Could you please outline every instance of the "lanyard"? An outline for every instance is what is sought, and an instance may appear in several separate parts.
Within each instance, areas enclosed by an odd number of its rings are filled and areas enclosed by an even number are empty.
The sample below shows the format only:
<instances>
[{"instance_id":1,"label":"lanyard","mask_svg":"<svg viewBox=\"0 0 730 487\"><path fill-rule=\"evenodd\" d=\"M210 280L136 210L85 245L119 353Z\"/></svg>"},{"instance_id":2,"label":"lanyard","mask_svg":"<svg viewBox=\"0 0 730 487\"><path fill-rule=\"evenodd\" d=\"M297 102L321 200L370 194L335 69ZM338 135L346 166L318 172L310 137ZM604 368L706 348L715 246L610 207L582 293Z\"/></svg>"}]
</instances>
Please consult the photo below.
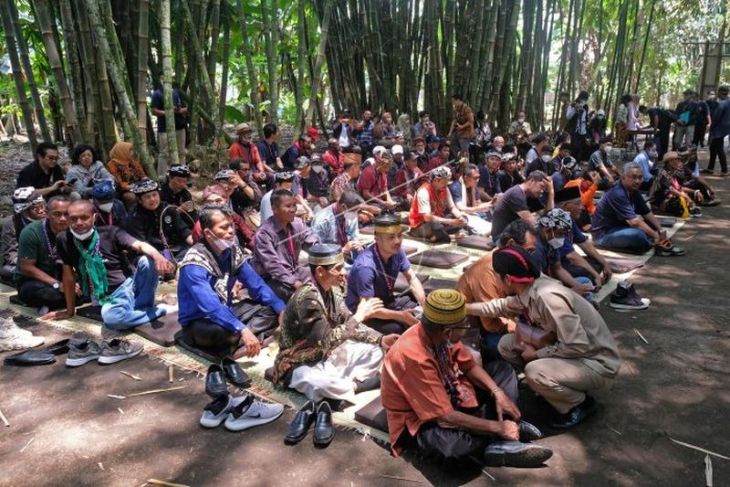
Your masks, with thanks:
<instances>
[{"instance_id":1,"label":"lanyard","mask_svg":"<svg viewBox=\"0 0 730 487\"><path fill-rule=\"evenodd\" d=\"M53 233L48 231L49 224L48 220L44 220L41 226L49 255L52 261L56 262L57 258L57 247L55 243L55 237L53 245L51 242L50 235Z\"/></svg>"},{"instance_id":2,"label":"lanyard","mask_svg":"<svg viewBox=\"0 0 730 487\"><path fill-rule=\"evenodd\" d=\"M338 218L338 216L333 205L332 211L335 219L335 224L337 231L340 245L344 246L348 242L348 238L345 226L346 222L344 216Z\"/></svg>"},{"instance_id":3,"label":"lanyard","mask_svg":"<svg viewBox=\"0 0 730 487\"><path fill-rule=\"evenodd\" d=\"M288 238L287 236L289 250L293 263L296 265L295 247L291 231L287 226L287 230Z\"/></svg>"},{"instance_id":4,"label":"lanyard","mask_svg":"<svg viewBox=\"0 0 730 487\"><path fill-rule=\"evenodd\" d=\"M384 278L387 287L391 295L393 291L396 279L388 275L385 270L384 263L380 255L379 250L376 243L373 250L377 263Z\"/></svg>"}]
</instances>

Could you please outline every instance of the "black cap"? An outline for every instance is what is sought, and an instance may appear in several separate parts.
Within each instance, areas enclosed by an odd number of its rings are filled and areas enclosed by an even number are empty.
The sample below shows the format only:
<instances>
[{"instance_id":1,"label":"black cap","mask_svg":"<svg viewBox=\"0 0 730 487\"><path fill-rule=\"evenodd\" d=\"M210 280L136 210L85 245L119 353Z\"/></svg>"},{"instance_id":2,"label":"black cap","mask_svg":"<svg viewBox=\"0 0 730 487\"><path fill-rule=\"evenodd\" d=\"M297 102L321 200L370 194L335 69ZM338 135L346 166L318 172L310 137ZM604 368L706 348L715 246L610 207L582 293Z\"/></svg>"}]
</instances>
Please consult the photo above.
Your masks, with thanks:
<instances>
[{"instance_id":1,"label":"black cap","mask_svg":"<svg viewBox=\"0 0 730 487\"><path fill-rule=\"evenodd\" d=\"M559 203L581 198L580 190L578 186L572 186L570 187L565 187L561 190L555 193L555 203Z\"/></svg>"},{"instance_id":2,"label":"black cap","mask_svg":"<svg viewBox=\"0 0 730 487\"><path fill-rule=\"evenodd\" d=\"M314 244L308 251L308 263L315 266L324 265L335 265L344 262L344 257L342 249L339 245L331 244Z\"/></svg>"},{"instance_id":3,"label":"black cap","mask_svg":"<svg viewBox=\"0 0 730 487\"><path fill-rule=\"evenodd\" d=\"M176 165L169 168L168 173L169 177L182 177L186 178L191 176L190 168L186 165Z\"/></svg>"},{"instance_id":4,"label":"black cap","mask_svg":"<svg viewBox=\"0 0 730 487\"><path fill-rule=\"evenodd\" d=\"M286 171L288 172L282 172L276 173L275 178L277 182L289 182L293 181L294 177L294 173Z\"/></svg>"},{"instance_id":5,"label":"black cap","mask_svg":"<svg viewBox=\"0 0 730 487\"><path fill-rule=\"evenodd\" d=\"M391 214L383 214L375 218L374 222L375 228L375 233L386 233L400 233L402 229L399 218Z\"/></svg>"},{"instance_id":6,"label":"black cap","mask_svg":"<svg viewBox=\"0 0 730 487\"><path fill-rule=\"evenodd\" d=\"M159 187L158 183L151 179L147 178L133 184L130 191L136 195L140 195L154 191L158 191Z\"/></svg>"}]
</instances>

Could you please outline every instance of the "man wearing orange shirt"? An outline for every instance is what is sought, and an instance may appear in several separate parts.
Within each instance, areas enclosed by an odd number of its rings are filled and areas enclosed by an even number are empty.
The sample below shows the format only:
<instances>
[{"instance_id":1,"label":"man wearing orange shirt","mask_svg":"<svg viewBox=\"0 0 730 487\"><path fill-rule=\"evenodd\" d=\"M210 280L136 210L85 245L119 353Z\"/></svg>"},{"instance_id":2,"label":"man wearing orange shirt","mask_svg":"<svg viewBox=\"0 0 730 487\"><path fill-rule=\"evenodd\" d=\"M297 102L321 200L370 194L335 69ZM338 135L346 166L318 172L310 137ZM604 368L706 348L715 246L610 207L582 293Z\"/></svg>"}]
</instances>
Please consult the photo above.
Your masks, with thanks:
<instances>
[{"instance_id":1,"label":"man wearing orange shirt","mask_svg":"<svg viewBox=\"0 0 730 487\"><path fill-rule=\"evenodd\" d=\"M397 340L384 359L381 383L381 399L387 414L388 426L393 453L397 455L404 449L416 449L424 456L449 467L458 466L477 457L486 465L500 466L537 467L553 455L550 449L535 444L518 441L536 439L542 436L539 429L521 420L521 414L515 403L518 394L515 373L505 362L492 362L486 365L486 370L477 364L470 353L460 342L467 328L464 296L456 290L438 289L429 294L424 305L423 321L410 328Z\"/></svg>"}]
</instances>

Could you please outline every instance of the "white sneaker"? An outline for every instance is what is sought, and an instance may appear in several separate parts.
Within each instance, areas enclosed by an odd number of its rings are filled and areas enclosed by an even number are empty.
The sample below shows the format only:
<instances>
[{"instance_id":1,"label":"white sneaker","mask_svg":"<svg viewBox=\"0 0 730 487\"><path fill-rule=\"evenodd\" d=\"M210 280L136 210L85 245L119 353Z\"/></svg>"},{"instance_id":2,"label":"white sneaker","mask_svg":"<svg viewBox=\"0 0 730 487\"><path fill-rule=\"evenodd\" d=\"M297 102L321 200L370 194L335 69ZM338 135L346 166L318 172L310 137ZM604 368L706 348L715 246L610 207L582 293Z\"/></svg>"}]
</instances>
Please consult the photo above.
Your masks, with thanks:
<instances>
[{"instance_id":1,"label":"white sneaker","mask_svg":"<svg viewBox=\"0 0 730 487\"><path fill-rule=\"evenodd\" d=\"M174 313L178 312L179 308L178 305L172 304L161 303L157 305L156 306L157 309L161 309L165 311L164 315L170 315Z\"/></svg>"},{"instance_id":2,"label":"white sneaker","mask_svg":"<svg viewBox=\"0 0 730 487\"><path fill-rule=\"evenodd\" d=\"M284 406L279 404L266 403L254 398L252 395L247 395L241 403L232 409L223 426L230 431L240 431L272 422L277 419L283 414Z\"/></svg>"},{"instance_id":3,"label":"white sneaker","mask_svg":"<svg viewBox=\"0 0 730 487\"><path fill-rule=\"evenodd\" d=\"M50 310L48 306L41 306L38 310L38 312L39 316L43 316L49 313Z\"/></svg>"},{"instance_id":4,"label":"white sneaker","mask_svg":"<svg viewBox=\"0 0 730 487\"><path fill-rule=\"evenodd\" d=\"M230 413L233 408L241 404L248 396L233 397L229 395L225 395L217 398L206 406L200 419L201 426L208 428L215 428L219 426L228 418Z\"/></svg>"},{"instance_id":5,"label":"white sneaker","mask_svg":"<svg viewBox=\"0 0 730 487\"><path fill-rule=\"evenodd\" d=\"M0 322L0 352L4 351L19 350L36 347L44 343L45 339L42 337L36 337L29 331L21 329L14 323L12 319L2 319Z\"/></svg>"}]
</instances>

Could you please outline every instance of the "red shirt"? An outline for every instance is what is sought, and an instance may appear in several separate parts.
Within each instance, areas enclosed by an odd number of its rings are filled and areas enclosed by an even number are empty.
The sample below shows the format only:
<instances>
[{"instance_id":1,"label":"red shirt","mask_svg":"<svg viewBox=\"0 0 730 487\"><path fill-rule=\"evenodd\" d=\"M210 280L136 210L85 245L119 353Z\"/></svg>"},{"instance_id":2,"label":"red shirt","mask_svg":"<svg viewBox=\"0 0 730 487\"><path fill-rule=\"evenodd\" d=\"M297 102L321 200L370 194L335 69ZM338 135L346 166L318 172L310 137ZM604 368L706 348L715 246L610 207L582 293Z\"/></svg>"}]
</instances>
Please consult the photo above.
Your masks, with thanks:
<instances>
[{"instance_id":1,"label":"red shirt","mask_svg":"<svg viewBox=\"0 0 730 487\"><path fill-rule=\"evenodd\" d=\"M261 172L263 169L259 152L255 144L252 143L247 147L235 140L228 149L229 155L229 161L245 161L249 163L254 171Z\"/></svg>"},{"instance_id":2,"label":"red shirt","mask_svg":"<svg viewBox=\"0 0 730 487\"><path fill-rule=\"evenodd\" d=\"M395 181L396 187L392 193L403 198L408 194L414 194L418 186L420 186L423 173L420 168L416 167L411 174L407 168L404 167L396 173Z\"/></svg>"},{"instance_id":3,"label":"red shirt","mask_svg":"<svg viewBox=\"0 0 730 487\"><path fill-rule=\"evenodd\" d=\"M428 166L426 171L430 171L434 169L447 163L449 161L444 161L441 157L437 155L429 160Z\"/></svg>"},{"instance_id":4,"label":"red shirt","mask_svg":"<svg viewBox=\"0 0 730 487\"><path fill-rule=\"evenodd\" d=\"M395 444L405 429L414 437L423 424L432 421L453 411L454 409L439 372L431 341L421 324L417 324L404 332L387 354L383 363L381 383L381 399L386 412L391 446L395 455L399 452ZM459 407L468 408L477 407L478 403L473 386L464 375L477 365L471 354L459 341L449 351L450 361L458 378L460 395Z\"/></svg>"},{"instance_id":5,"label":"red shirt","mask_svg":"<svg viewBox=\"0 0 730 487\"><path fill-rule=\"evenodd\" d=\"M374 163L362 170L362 172L357 183L357 188L361 195L367 200L369 197L365 195L364 190L370 191L371 197L384 198L383 194L388 188L387 174L376 171Z\"/></svg>"},{"instance_id":6,"label":"red shirt","mask_svg":"<svg viewBox=\"0 0 730 487\"><path fill-rule=\"evenodd\" d=\"M336 176L342 173L344 169L344 155L341 151L336 154L330 150L328 150L323 154L322 159L332 170L335 176Z\"/></svg>"}]
</instances>

